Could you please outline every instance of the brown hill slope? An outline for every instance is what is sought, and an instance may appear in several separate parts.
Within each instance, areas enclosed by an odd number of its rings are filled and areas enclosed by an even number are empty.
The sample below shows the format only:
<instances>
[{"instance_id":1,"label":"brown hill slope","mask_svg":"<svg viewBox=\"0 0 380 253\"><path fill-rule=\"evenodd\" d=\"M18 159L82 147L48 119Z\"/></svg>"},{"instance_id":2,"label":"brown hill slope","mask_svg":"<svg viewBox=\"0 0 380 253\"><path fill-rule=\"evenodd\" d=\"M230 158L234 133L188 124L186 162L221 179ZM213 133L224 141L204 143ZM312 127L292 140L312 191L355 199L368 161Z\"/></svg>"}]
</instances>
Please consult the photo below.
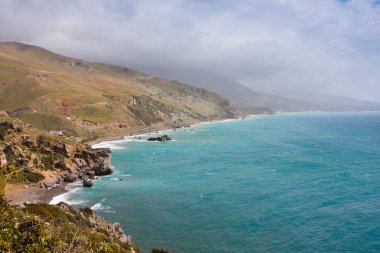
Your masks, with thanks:
<instances>
[{"instance_id":1,"label":"brown hill slope","mask_svg":"<svg viewBox=\"0 0 380 253\"><path fill-rule=\"evenodd\" d=\"M182 83L148 75L126 68L89 62L59 55L38 47L14 42L2 42L0 46L0 110L6 110L11 116L19 118L37 128L47 130L62 130L69 135L85 137L91 139L145 130L152 130L159 128L181 126L207 120L235 117L235 112L227 100L216 94L203 89L193 87Z\"/></svg>"}]
</instances>

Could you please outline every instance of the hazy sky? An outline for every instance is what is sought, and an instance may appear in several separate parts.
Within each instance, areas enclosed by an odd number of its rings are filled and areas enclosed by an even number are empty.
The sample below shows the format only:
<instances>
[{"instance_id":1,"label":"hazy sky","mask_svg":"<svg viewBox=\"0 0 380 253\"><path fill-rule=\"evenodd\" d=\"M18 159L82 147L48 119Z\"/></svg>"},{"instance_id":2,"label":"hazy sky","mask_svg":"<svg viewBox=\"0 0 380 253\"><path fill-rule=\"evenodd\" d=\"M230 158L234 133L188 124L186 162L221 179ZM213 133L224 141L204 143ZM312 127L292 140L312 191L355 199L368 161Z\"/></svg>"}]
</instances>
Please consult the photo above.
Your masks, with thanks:
<instances>
[{"instance_id":1,"label":"hazy sky","mask_svg":"<svg viewBox=\"0 0 380 253\"><path fill-rule=\"evenodd\" d=\"M367 0L191 0L31 0L0 0L0 41L18 41L38 45L62 54L97 61L127 65L142 65L210 70L236 78L247 86L266 91L279 90L284 88L297 89L304 89L349 96L380 102L380 1Z\"/></svg>"}]
</instances>

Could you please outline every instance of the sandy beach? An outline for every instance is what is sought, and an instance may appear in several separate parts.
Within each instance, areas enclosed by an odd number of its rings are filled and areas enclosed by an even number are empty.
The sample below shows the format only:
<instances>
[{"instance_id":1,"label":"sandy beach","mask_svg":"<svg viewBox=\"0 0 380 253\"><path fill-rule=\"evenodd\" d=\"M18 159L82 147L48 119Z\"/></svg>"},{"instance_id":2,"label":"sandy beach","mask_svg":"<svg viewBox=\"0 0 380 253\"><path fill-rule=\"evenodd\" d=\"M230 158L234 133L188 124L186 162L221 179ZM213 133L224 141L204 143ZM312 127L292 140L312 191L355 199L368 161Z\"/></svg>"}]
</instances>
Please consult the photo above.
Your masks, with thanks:
<instances>
[{"instance_id":1,"label":"sandy beach","mask_svg":"<svg viewBox=\"0 0 380 253\"><path fill-rule=\"evenodd\" d=\"M42 173L45 177L45 179L38 183L26 185L27 184L7 184L5 188L5 196L11 205L17 205L25 202L30 203L44 202L48 203L56 196L64 193L67 191L66 188L67 183L61 183L58 188L50 189L46 189L40 187L42 183L50 184L54 184L60 176L60 173L56 171L43 171Z\"/></svg>"},{"instance_id":2,"label":"sandy beach","mask_svg":"<svg viewBox=\"0 0 380 253\"><path fill-rule=\"evenodd\" d=\"M59 188L51 189L46 189L40 188L39 184L37 185L10 184L7 184L5 188L5 196L11 205L18 205L24 203L34 203L43 202L48 203L56 196L62 194L66 192L65 185L60 186Z\"/></svg>"}]
</instances>

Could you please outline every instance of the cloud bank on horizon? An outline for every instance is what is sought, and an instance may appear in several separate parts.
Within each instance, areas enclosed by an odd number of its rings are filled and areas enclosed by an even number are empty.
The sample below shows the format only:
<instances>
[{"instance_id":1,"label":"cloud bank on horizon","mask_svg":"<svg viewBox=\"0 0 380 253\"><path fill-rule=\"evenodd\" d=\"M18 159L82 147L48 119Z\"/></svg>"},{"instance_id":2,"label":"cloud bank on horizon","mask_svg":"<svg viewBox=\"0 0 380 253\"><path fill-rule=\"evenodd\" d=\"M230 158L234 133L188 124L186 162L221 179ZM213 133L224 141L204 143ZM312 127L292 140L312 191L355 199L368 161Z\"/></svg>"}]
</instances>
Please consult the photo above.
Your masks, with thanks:
<instances>
[{"instance_id":1,"label":"cloud bank on horizon","mask_svg":"<svg viewBox=\"0 0 380 253\"><path fill-rule=\"evenodd\" d=\"M199 69L220 73L236 78L248 87L267 92L300 89L353 97L380 102L380 0L233 0L71 0L64 1L24 0L0 0L0 41L18 41L41 46L59 53L95 61L134 66L157 66L170 68Z\"/></svg>"}]
</instances>

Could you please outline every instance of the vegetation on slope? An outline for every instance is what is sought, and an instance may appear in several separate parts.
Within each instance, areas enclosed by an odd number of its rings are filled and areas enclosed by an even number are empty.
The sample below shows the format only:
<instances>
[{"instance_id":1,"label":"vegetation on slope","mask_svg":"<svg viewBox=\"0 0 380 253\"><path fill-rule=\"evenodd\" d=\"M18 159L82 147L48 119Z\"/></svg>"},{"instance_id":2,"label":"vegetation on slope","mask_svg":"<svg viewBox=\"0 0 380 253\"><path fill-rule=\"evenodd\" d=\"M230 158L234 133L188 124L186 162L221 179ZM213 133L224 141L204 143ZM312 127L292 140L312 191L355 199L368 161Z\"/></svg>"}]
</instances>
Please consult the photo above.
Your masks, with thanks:
<instances>
[{"instance_id":1,"label":"vegetation on slope","mask_svg":"<svg viewBox=\"0 0 380 253\"><path fill-rule=\"evenodd\" d=\"M0 110L6 111L13 117L17 117L36 128L44 130L62 130L68 135L89 138L96 138L125 133L131 133L145 128L166 127L176 127L206 120L235 117L236 113L227 100L214 93L174 81L147 75L131 69L101 64L97 64L58 55L41 48L14 42L0 44Z\"/></svg>"},{"instance_id":2,"label":"vegetation on slope","mask_svg":"<svg viewBox=\"0 0 380 253\"><path fill-rule=\"evenodd\" d=\"M111 173L110 166L107 162L109 157L109 149L92 149L84 145L62 137L49 134L45 132L31 128L20 120L7 117L5 113L0 111L0 150L0 252L139 252L138 248L132 243L131 238L125 235L119 224L111 224L96 215L88 208L76 210L63 203L54 206L42 203L38 204L24 204L21 208L11 207L3 197L6 184L20 183L25 184L34 184L44 179L45 172L55 172L54 179L50 173L48 178L62 182L68 178L73 179L91 175L101 175Z\"/></svg>"},{"instance_id":3,"label":"vegetation on slope","mask_svg":"<svg viewBox=\"0 0 380 253\"><path fill-rule=\"evenodd\" d=\"M118 224L111 224L96 215L89 208L76 210L63 203L57 205L39 204L26 204L23 208L11 207L1 195L0 197L0 252L106 252L138 252L140 251L123 232Z\"/></svg>"},{"instance_id":4,"label":"vegetation on slope","mask_svg":"<svg viewBox=\"0 0 380 253\"><path fill-rule=\"evenodd\" d=\"M10 118L6 116L0 116L0 190L3 189L4 182L15 184L19 183L30 184L37 183L45 179L46 174L48 177L49 185L56 187L65 181L70 182L86 177L92 178L98 176L109 174L112 172L110 162L110 149L92 149L90 146L81 144L67 138L47 133L43 131L31 128L20 120ZM0 114L6 115L6 113L0 111Z\"/></svg>"}]
</instances>

